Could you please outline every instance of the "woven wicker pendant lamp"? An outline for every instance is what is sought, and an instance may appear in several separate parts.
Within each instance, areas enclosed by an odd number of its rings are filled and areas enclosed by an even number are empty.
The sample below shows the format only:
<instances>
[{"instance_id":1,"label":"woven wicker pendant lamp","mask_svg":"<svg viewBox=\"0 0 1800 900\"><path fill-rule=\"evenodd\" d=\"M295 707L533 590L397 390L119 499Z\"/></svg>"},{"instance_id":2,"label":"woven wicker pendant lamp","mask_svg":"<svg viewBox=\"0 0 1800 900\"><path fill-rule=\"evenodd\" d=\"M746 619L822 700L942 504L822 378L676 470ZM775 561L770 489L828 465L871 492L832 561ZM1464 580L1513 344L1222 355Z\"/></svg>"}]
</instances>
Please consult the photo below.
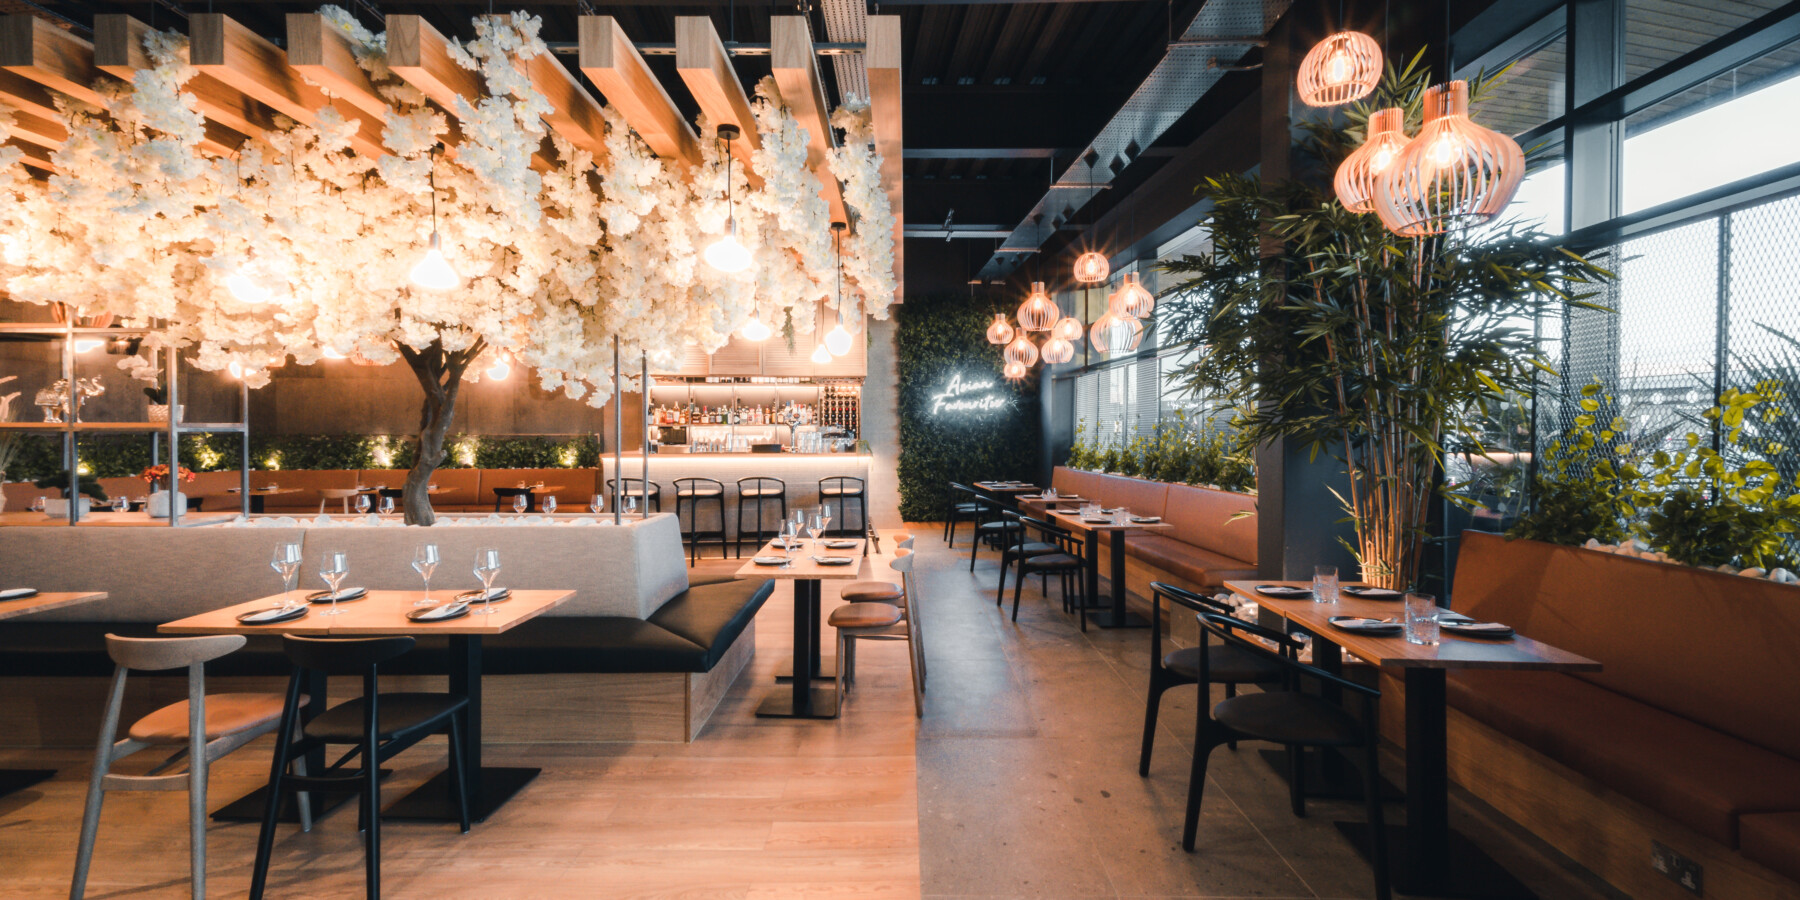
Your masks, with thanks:
<instances>
[{"instance_id":1,"label":"woven wicker pendant lamp","mask_svg":"<svg viewBox=\"0 0 1800 900\"><path fill-rule=\"evenodd\" d=\"M1367 136L1364 143L1349 155L1339 167L1334 178L1335 193L1342 205L1351 212L1366 213L1375 211L1376 183L1382 173L1395 163L1407 143L1404 125L1405 111L1398 107L1391 107L1372 113L1367 124Z\"/></svg>"},{"instance_id":2,"label":"woven wicker pendant lamp","mask_svg":"<svg viewBox=\"0 0 1800 900\"><path fill-rule=\"evenodd\" d=\"M1329 107L1350 103L1370 94L1378 84L1382 74L1383 58L1380 46L1368 35L1353 31L1344 31L1330 35L1312 48L1304 58L1296 74L1296 88L1299 98L1310 107Z\"/></svg>"},{"instance_id":3,"label":"woven wicker pendant lamp","mask_svg":"<svg viewBox=\"0 0 1800 900\"><path fill-rule=\"evenodd\" d=\"M1376 182L1375 211L1389 230L1405 238L1440 234L1458 220L1472 224L1484 222L1501 212L1514 196L1525 173L1523 152L1514 140L1477 124L1470 120L1468 82L1459 80L1428 88L1423 99L1425 118L1419 132Z\"/></svg>"}]
</instances>

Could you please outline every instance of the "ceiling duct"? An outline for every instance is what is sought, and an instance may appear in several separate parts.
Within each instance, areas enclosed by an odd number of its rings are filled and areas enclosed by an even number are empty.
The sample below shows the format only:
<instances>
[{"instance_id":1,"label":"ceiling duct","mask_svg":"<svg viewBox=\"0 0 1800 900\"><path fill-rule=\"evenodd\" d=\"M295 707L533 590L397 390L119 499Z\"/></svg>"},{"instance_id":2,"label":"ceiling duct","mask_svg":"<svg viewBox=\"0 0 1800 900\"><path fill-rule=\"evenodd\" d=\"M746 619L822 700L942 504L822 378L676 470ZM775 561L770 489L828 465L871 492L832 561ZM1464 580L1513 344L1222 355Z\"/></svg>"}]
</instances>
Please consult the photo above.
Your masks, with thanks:
<instances>
[{"instance_id":1,"label":"ceiling duct","mask_svg":"<svg viewBox=\"0 0 1800 900\"><path fill-rule=\"evenodd\" d=\"M1222 64L1235 64L1251 47L1261 45L1268 31L1291 4L1293 0L1208 0L1182 34L1167 47L1163 58L1095 138L1055 182L1003 244L1007 250L1040 249L1048 234L1031 228L1032 222L1041 221L1047 209L1072 201L1078 211L1108 186L1121 167L1095 165L1098 159L1134 158L1154 143L1227 73ZM979 272L985 278L1003 277L1013 266L996 253ZM832 3L844 0L825 0L828 19Z\"/></svg>"}]
</instances>

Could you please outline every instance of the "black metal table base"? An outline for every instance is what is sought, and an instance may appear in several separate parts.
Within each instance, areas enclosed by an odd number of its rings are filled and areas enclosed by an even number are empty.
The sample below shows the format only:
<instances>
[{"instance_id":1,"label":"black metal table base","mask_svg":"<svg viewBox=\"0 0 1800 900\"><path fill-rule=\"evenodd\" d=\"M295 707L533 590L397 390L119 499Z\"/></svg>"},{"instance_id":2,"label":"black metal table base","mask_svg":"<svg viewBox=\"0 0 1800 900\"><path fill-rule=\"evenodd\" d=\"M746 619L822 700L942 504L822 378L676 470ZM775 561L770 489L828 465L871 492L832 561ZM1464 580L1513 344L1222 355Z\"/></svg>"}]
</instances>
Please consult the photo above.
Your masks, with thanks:
<instances>
[{"instance_id":1,"label":"black metal table base","mask_svg":"<svg viewBox=\"0 0 1800 900\"><path fill-rule=\"evenodd\" d=\"M822 680L834 680L837 669L836 658L834 654L823 654L820 658L820 664L812 676L815 681ZM778 682L788 682L792 681L794 660L791 656L777 665L774 678Z\"/></svg>"},{"instance_id":2,"label":"black metal table base","mask_svg":"<svg viewBox=\"0 0 1800 900\"><path fill-rule=\"evenodd\" d=\"M53 769L0 769L0 798L24 790L53 777L57 771Z\"/></svg>"},{"instance_id":3,"label":"black metal table base","mask_svg":"<svg viewBox=\"0 0 1800 900\"><path fill-rule=\"evenodd\" d=\"M441 821L456 822L459 818L452 790L449 770L438 773L422 785L384 809L382 816L384 821ZM533 767L483 767L480 773L480 790L471 798L471 822L482 822L541 773L541 769Z\"/></svg>"},{"instance_id":4,"label":"black metal table base","mask_svg":"<svg viewBox=\"0 0 1800 900\"><path fill-rule=\"evenodd\" d=\"M787 691L772 692L758 707L756 715L761 718L789 718L830 719L838 716L839 694L834 686L813 686L810 691L810 702L804 710L796 712L793 698Z\"/></svg>"},{"instance_id":5,"label":"black metal table base","mask_svg":"<svg viewBox=\"0 0 1800 900\"><path fill-rule=\"evenodd\" d=\"M1449 852L1447 873L1439 884L1419 884L1404 862L1406 840L1403 826L1388 826L1388 843L1394 891L1408 896L1465 900L1538 900L1536 895L1465 836L1453 830L1447 833ZM1364 859L1369 860L1369 826L1363 822L1334 822L1335 827L1349 839Z\"/></svg>"},{"instance_id":6,"label":"black metal table base","mask_svg":"<svg viewBox=\"0 0 1800 900\"><path fill-rule=\"evenodd\" d=\"M1112 609L1103 609L1096 612L1089 612L1089 620L1101 628L1107 629L1118 628L1142 628L1149 627L1148 619L1126 610L1122 614Z\"/></svg>"},{"instance_id":7,"label":"black metal table base","mask_svg":"<svg viewBox=\"0 0 1800 900\"><path fill-rule=\"evenodd\" d=\"M1313 750L1305 753L1303 758L1305 785L1304 797L1308 799L1359 801L1363 798L1362 781L1354 765L1346 764L1327 766L1324 753L1333 751ZM1288 779L1288 764L1286 751L1277 749L1263 749L1258 752L1261 758L1270 765L1284 782ZM1382 798L1386 801L1398 801L1404 799L1404 792L1384 778L1381 782Z\"/></svg>"},{"instance_id":8,"label":"black metal table base","mask_svg":"<svg viewBox=\"0 0 1800 900\"><path fill-rule=\"evenodd\" d=\"M267 805L267 785L244 795L211 814L210 818L215 821L226 822L261 822ZM356 799L358 794L352 792L314 792L312 796L312 813L315 821L324 818L340 807ZM277 821L284 824L299 824L299 820L296 798L290 795L284 802ZM392 773L391 769L381 769L380 776L384 780Z\"/></svg>"}]
</instances>

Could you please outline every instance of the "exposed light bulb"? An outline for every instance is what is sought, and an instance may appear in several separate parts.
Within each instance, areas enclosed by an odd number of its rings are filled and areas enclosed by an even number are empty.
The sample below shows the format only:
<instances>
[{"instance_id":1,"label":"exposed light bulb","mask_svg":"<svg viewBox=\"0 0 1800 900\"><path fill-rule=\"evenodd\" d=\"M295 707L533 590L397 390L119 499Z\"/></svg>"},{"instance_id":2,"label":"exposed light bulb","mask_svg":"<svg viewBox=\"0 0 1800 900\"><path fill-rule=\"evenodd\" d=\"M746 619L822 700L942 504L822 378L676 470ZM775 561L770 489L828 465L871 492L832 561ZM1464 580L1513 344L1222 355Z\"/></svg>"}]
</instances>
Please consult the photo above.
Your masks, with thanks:
<instances>
[{"instance_id":1,"label":"exposed light bulb","mask_svg":"<svg viewBox=\"0 0 1800 900\"><path fill-rule=\"evenodd\" d=\"M843 324L840 322L825 335L824 345L832 356L840 357L849 353L853 338Z\"/></svg>"},{"instance_id":2,"label":"exposed light bulb","mask_svg":"<svg viewBox=\"0 0 1800 900\"><path fill-rule=\"evenodd\" d=\"M1392 162L1395 156L1395 152L1391 147L1383 146L1372 155L1369 165L1371 172L1378 174L1386 169Z\"/></svg>"},{"instance_id":3,"label":"exposed light bulb","mask_svg":"<svg viewBox=\"0 0 1800 900\"><path fill-rule=\"evenodd\" d=\"M74 341L74 352L78 354L84 354L100 348L105 345L105 341L101 339L78 339Z\"/></svg>"},{"instance_id":4,"label":"exposed light bulb","mask_svg":"<svg viewBox=\"0 0 1800 900\"><path fill-rule=\"evenodd\" d=\"M759 316L754 316L739 329L739 335L746 340L753 342L760 342L770 337L772 333L770 327L761 320Z\"/></svg>"},{"instance_id":5,"label":"exposed light bulb","mask_svg":"<svg viewBox=\"0 0 1800 900\"><path fill-rule=\"evenodd\" d=\"M1460 140L1452 134L1443 134L1432 145L1430 151L1431 159L1434 164L1441 167L1452 165L1462 156L1463 148Z\"/></svg>"},{"instance_id":6,"label":"exposed light bulb","mask_svg":"<svg viewBox=\"0 0 1800 900\"><path fill-rule=\"evenodd\" d=\"M238 361L231 361L228 367L229 374L234 378L242 378L244 374L244 368Z\"/></svg>"},{"instance_id":7,"label":"exposed light bulb","mask_svg":"<svg viewBox=\"0 0 1800 900\"><path fill-rule=\"evenodd\" d=\"M486 371L486 376L491 379L497 381L505 380L510 375L512 368L506 356L502 355L497 357L495 361Z\"/></svg>"},{"instance_id":8,"label":"exposed light bulb","mask_svg":"<svg viewBox=\"0 0 1800 900\"><path fill-rule=\"evenodd\" d=\"M1329 59L1326 69L1326 76L1327 82L1334 85L1341 84L1349 78L1350 62L1347 52L1340 48L1333 53Z\"/></svg>"},{"instance_id":9,"label":"exposed light bulb","mask_svg":"<svg viewBox=\"0 0 1800 900\"><path fill-rule=\"evenodd\" d=\"M1003 374L1006 379L1015 381L1023 379L1026 375L1029 369L1022 363L1016 362L1009 362L1004 365Z\"/></svg>"},{"instance_id":10,"label":"exposed light bulb","mask_svg":"<svg viewBox=\"0 0 1800 900\"><path fill-rule=\"evenodd\" d=\"M258 282L240 267L225 278L225 283L229 291L235 299L247 305L261 305L272 299L273 292Z\"/></svg>"},{"instance_id":11,"label":"exposed light bulb","mask_svg":"<svg viewBox=\"0 0 1800 900\"><path fill-rule=\"evenodd\" d=\"M340 360L347 358L346 355L332 347L327 346L323 349L322 354L323 358L327 359Z\"/></svg>"},{"instance_id":12,"label":"exposed light bulb","mask_svg":"<svg viewBox=\"0 0 1800 900\"><path fill-rule=\"evenodd\" d=\"M726 273L737 273L746 270L751 264L750 252L736 239L735 233L730 233L706 248L704 254L705 261L716 270Z\"/></svg>"},{"instance_id":13,"label":"exposed light bulb","mask_svg":"<svg viewBox=\"0 0 1800 900\"><path fill-rule=\"evenodd\" d=\"M409 276L413 284L429 290L442 291L454 289L460 284L460 278L441 251L441 242L439 234L434 230L431 236L428 252L410 271Z\"/></svg>"},{"instance_id":14,"label":"exposed light bulb","mask_svg":"<svg viewBox=\"0 0 1800 900\"><path fill-rule=\"evenodd\" d=\"M810 358L813 363L821 365L828 364L833 361L833 357L827 347L824 343L820 343L816 347Z\"/></svg>"}]
</instances>

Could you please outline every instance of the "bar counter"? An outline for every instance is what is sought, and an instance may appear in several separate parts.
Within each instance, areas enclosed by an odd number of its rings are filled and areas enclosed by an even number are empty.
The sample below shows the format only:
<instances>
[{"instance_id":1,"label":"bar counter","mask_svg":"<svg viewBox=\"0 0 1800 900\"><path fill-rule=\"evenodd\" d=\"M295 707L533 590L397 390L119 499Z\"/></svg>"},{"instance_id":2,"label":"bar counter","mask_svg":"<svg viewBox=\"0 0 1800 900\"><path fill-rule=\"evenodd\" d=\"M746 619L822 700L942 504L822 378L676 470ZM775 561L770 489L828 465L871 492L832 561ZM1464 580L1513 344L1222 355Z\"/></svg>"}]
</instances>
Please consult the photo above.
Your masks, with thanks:
<instances>
[{"instance_id":1,"label":"bar counter","mask_svg":"<svg viewBox=\"0 0 1800 900\"><path fill-rule=\"evenodd\" d=\"M649 454L649 481L660 487L663 511L675 512L676 478L711 478L724 484L725 531L735 541L739 494L737 480L757 476L779 479L786 485L788 510L810 508L820 503L819 480L834 476L847 476L862 479L866 489L872 457L865 453L819 453L671 452L666 447L663 452ZM854 499L850 504L850 519L844 520L844 510L835 507L832 527L864 528L863 514ZM643 477L643 453L626 453L621 460L625 478L632 479ZM714 508L709 501L703 505L698 528L703 531L716 529ZM771 501L764 509L765 529L772 529L771 518L779 520L779 506ZM603 479L614 479L614 457L604 453L602 460ZM755 504L745 504L746 523L754 528ZM694 528L685 512L681 520L684 531Z\"/></svg>"}]
</instances>

